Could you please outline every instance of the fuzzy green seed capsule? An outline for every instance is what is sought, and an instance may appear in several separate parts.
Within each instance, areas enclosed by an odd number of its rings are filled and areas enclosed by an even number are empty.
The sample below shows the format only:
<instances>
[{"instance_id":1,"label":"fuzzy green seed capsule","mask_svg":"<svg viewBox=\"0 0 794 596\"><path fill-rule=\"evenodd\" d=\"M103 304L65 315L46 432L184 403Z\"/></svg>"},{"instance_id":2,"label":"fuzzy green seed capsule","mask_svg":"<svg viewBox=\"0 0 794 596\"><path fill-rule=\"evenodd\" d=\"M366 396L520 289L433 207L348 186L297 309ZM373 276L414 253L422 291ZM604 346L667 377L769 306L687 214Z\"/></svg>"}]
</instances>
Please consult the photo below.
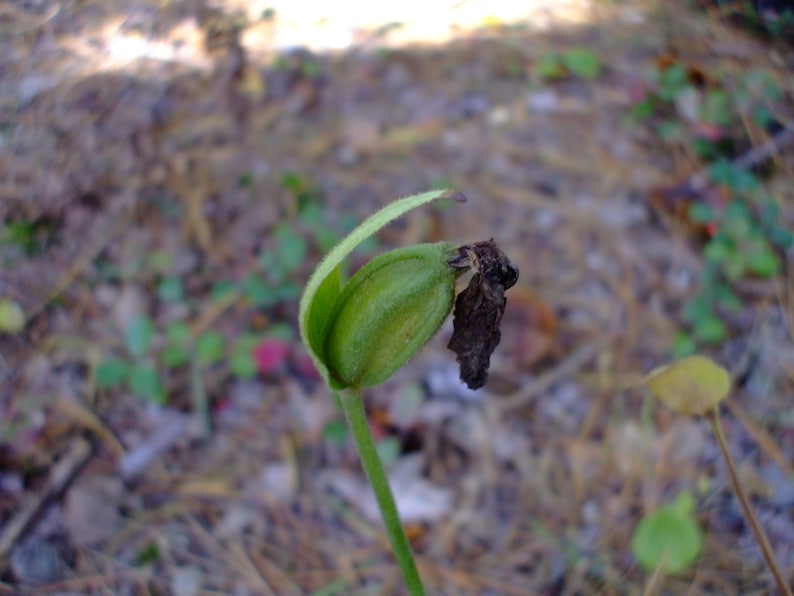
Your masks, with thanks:
<instances>
[{"instance_id":1,"label":"fuzzy green seed capsule","mask_svg":"<svg viewBox=\"0 0 794 596\"><path fill-rule=\"evenodd\" d=\"M382 383L409 360L438 330L451 311L454 302L456 273L448 264L452 245L447 243L417 245L393 250L375 258L360 269L343 288L335 303L329 321L324 349L324 360L334 381L342 387L367 387Z\"/></svg>"}]
</instances>

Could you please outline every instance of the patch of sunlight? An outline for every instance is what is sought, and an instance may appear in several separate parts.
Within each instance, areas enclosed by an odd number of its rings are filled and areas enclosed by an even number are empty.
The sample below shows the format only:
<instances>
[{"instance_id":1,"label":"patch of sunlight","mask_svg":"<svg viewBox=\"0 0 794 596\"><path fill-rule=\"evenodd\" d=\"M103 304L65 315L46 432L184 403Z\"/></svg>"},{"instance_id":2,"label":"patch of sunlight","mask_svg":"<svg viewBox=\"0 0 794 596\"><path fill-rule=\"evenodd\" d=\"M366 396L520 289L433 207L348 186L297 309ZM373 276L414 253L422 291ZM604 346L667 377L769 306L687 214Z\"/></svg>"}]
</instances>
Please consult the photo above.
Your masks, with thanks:
<instances>
[{"instance_id":1,"label":"patch of sunlight","mask_svg":"<svg viewBox=\"0 0 794 596\"><path fill-rule=\"evenodd\" d=\"M64 38L60 43L62 47L80 60L80 69L84 75L100 72L126 71L165 64L199 70L209 70L212 66L212 62L206 54L204 47L204 33L194 19L187 19L172 29L166 38L158 39L149 39L134 29L128 30L124 29L125 18L119 18L94 29L89 36L81 35Z\"/></svg>"},{"instance_id":2,"label":"patch of sunlight","mask_svg":"<svg viewBox=\"0 0 794 596\"><path fill-rule=\"evenodd\" d=\"M260 19L264 11L273 11L275 28L274 34L268 37L271 50L283 50L298 47L306 47L313 50L343 50L359 44L373 43L392 47L413 44L440 44L477 29L503 25L521 25L535 31L586 24L593 21L593 0L566 0L555 2L544 0L527 0L520 2L513 0L403 0L399 2L377 2L363 3L358 0L341 0L331 3L314 0L225 0L225 10L238 11L253 23Z\"/></svg>"}]
</instances>

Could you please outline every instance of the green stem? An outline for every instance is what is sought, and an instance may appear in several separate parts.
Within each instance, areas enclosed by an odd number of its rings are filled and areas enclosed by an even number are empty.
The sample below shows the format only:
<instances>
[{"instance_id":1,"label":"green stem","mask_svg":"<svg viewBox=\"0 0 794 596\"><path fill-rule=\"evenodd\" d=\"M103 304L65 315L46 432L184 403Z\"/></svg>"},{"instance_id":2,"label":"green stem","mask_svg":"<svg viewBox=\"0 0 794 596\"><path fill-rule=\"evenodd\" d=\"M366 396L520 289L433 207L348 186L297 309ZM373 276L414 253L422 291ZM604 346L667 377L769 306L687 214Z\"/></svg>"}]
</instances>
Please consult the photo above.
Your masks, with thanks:
<instances>
[{"instance_id":1,"label":"green stem","mask_svg":"<svg viewBox=\"0 0 794 596\"><path fill-rule=\"evenodd\" d=\"M727 442L724 436L717 406L711 410L709 420L718 443L726 462L731 480L745 516L761 549L766 562L772 573L779 592L786 596L792 596L792 591L786 582L778 565L766 534L758 521L750 502L745 493L737 473L733 459L728 449Z\"/></svg>"},{"instance_id":2,"label":"green stem","mask_svg":"<svg viewBox=\"0 0 794 596\"><path fill-rule=\"evenodd\" d=\"M416 567L411 549L402 526L391 489L371 433L361 392L348 389L340 393L340 400L363 466L372 487L395 557L400 568L409 594L413 596L425 596L424 588Z\"/></svg>"}]
</instances>

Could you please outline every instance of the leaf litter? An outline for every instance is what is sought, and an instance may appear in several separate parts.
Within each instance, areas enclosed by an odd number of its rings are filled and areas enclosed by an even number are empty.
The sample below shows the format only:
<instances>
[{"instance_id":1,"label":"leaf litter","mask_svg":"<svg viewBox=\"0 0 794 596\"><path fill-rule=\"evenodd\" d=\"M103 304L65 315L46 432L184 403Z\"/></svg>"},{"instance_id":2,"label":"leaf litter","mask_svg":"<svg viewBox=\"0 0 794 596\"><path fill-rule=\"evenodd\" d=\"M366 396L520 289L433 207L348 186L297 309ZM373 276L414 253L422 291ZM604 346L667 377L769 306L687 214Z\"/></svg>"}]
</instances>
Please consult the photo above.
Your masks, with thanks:
<instances>
[{"instance_id":1,"label":"leaf litter","mask_svg":"<svg viewBox=\"0 0 794 596\"><path fill-rule=\"evenodd\" d=\"M635 593L649 580L630 558L631 535L641 514L689 489L707 506L694 513L708 531L701 563L686 576L663 580L670 592L731 593L764 590L760 555L749 546L709 439L647 404L635 382L666 358L700 263L696 242L647 199L652 189L680 181L682 189L701 174L692 155L672 153L642 127L625 121L644 71L670 46L714 72L757 66L784 80L792 58L710 16L673 5L667 21L650 2L627 6L574 2L555 9L526 6L519 25L498 5L470 2L430 19L406 5L369 31L342 7L324 20L270 2L61 2L13 2L0 13L0 136L0 218L18 241L0 243L0 299L14 311L0 337L0 488L0 520L8 548L0 560L3 581L48 592L150 590L193 595L204 591L299 594L328 588L396 590L396 579L380 527L372 521L350 443L328 431L340 417L291 334L266 335L277 323L295 324L289 284L303 281L322 251L314 243L287 273L272 264L283 230L295 229L301 239L346 228L342 215L360 219L389 199L438 186L460 188L470 202L398 222L380 237L383 244L493 237L522 273L502 316L502 334L484 390L466 391L445 346L454 333L451 321L425 351L370 399L381 437L399 439L400 502L411 508L412 540L433 593ZM755 473L755 497L784 567L792 565L794 522L786 493L794 444L790 411L792 344L780 295L757 283L747 288L748 308L732 321L734 334L720 355L748 381L729 401L732 449ZM215 423L209 440L192 428L192 373L178 367L163 372L167 409L145 402L124 389L96 388L90 373L105 356L127 358L124 333L139 315L154 323L133 341L139 363L152 365L172 320L187 322L193 338L209 330L230 341L244 334L252 352L236 368L254 377L234 378L222 363L236 351L215 341L223 356L197 370ZM537 78L533 73L544 56L583 56L590 77ZM791 199L792 153L780 150L771 187ZM157 298L164 272L181 280L181 301L175 305ZM85 491L103 495L100 524L92 529ZM391 398L411 391L411 415L389 415ZM83 434L95 447L87 456Z\"/></svg>"}]
</instances>

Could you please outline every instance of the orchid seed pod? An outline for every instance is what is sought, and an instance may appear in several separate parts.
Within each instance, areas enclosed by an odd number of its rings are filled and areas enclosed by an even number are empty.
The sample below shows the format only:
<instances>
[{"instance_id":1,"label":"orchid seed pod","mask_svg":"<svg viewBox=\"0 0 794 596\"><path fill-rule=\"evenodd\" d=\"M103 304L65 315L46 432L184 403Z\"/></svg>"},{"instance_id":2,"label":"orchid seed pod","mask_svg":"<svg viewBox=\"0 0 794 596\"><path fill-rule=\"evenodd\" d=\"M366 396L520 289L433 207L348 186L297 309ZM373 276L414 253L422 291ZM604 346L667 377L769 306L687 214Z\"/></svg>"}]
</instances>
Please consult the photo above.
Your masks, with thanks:
<instances>
[{"instance_id":1,"label":"orchid seed pod","mask_svg":"<svg viewBox=\"0 0 794 596\"><path fill-rule=\"evenodd\" d=\"M347 283L343 283L341 272L342 263L358 245L390 222L411 210L440 199L466 200L461 194L453 191L437 190L410 196L390 203L368 218L352 231L326 255L309 278L301 298L299 320L301 336L318 371L331 390L340 391L357 386L373 386L379 379L385 380L433 335L451 309L455 278L461 272L446 263L449 244L443 244L401 249L376 258L364 267ZM379 350L389 351L391 363L384 367L384 360L373 353ZM408 314L411 320L399 321L395 315L398 311ZM369 320L360 313L364 308L375 317ZM386 333L394 333L393 337L386 341ZM366 329L373 329L372 335L367 337ZM343 345L345 341L354 342L354 346Z\"/></svg>"},{"instance_id":2,"label":"orchid seed pod","mask_svg":"<svg viewBox=\"0 0 794 596\"><path fill-rule=\"evenodd\" d=\"M451 311L455 298L455 282L458 272L447 263L455 253L453 244L442 242L434 244L421 244L393 250L374 258L357 272L342 289L328 318L323 354L326 365L333 380L341 386L358 388L379 385L407 362L438 330Z\"/></svg>"}]
</instances>

